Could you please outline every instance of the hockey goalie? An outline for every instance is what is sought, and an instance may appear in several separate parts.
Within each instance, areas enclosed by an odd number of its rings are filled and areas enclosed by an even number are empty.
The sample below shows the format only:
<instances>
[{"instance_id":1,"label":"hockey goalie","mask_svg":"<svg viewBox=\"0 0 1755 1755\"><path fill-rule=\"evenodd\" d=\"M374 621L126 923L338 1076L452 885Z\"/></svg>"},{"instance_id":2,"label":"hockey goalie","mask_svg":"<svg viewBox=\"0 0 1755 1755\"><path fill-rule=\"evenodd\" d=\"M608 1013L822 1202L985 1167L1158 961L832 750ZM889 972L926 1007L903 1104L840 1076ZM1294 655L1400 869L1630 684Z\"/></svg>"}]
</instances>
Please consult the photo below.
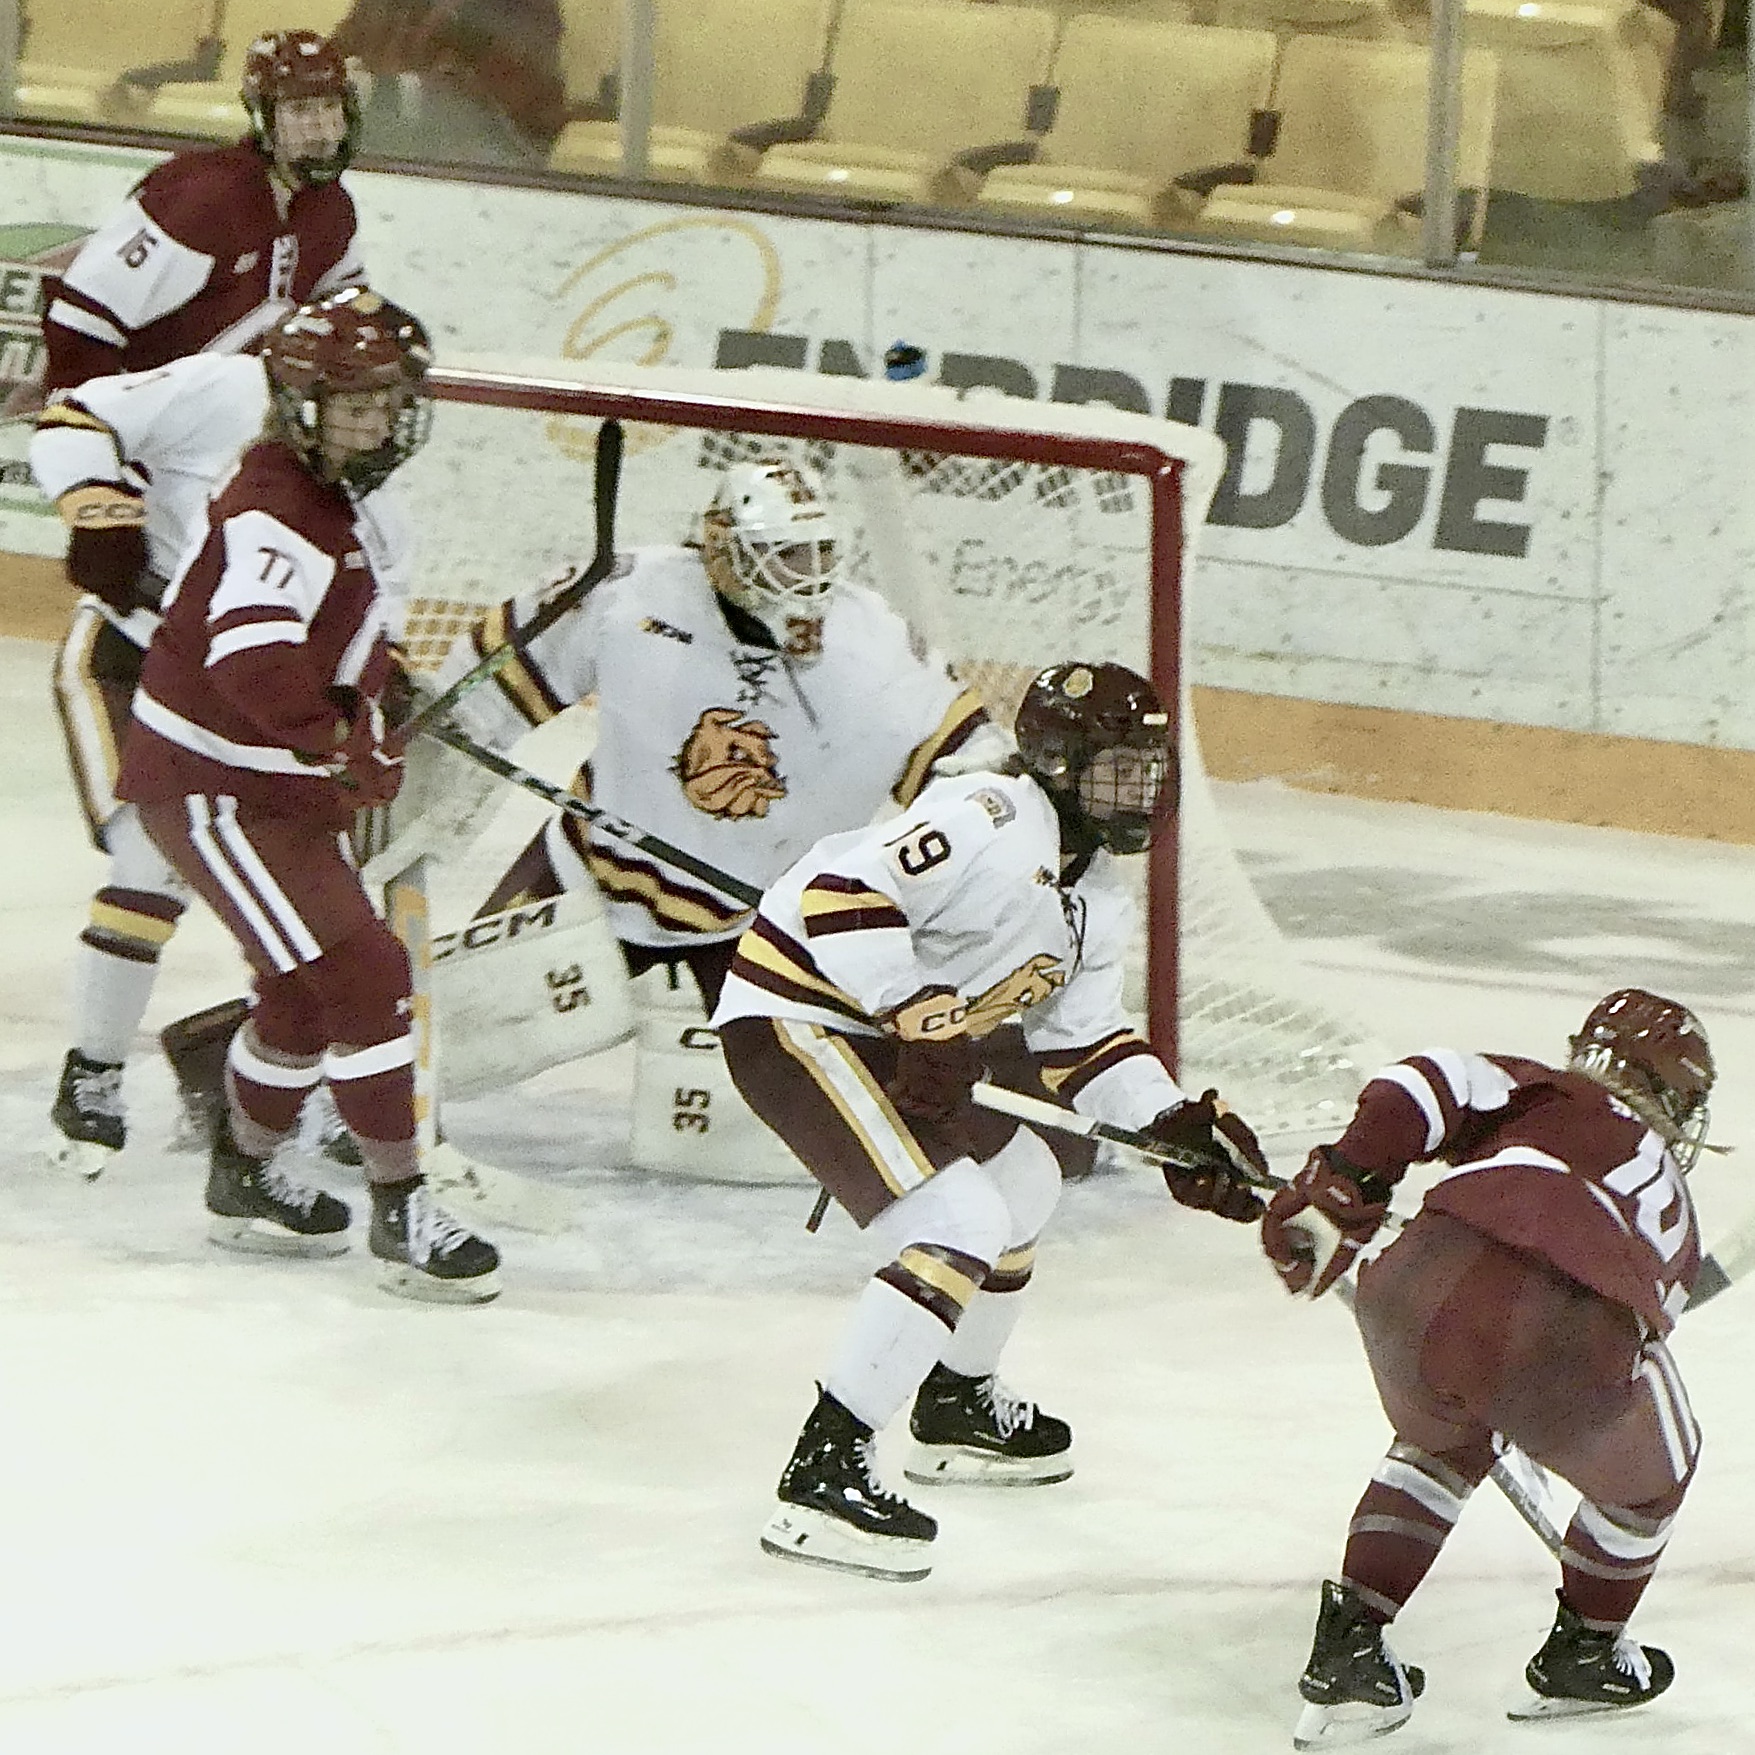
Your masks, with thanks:
<instances>
[{"instance_id":1,"label":"hockey goalie","mask_svg":"<svg viewBox=\"0 0 1755 1755\"><path fill-rule=\"evenodd\" d=\"M595 698L596 741L573 781L573 791L749 889L760 890L820 838L910 803L935 769L990 762L1011 747L974 695L878 593L846 578L843 522L811 469L776 456L726 470L691 544L633 549L576 605L533 636L525 634L556 592L575 588L575 577L500 604L453 646L436 679L445 688L509 643L514 655L455 703L453 720L478 742L502 752L565 710ZM477 920L528 919L548 905L591 907L599 894L628 976L647 974L675 999L643 1025L634 1132L690 1152L694 1173L741 1180L775 1167L778 1147L735 1098L707 1023L749 914L746 901L601 828L557 811L521 852L483 903ZM559 1014L537 1013L520 1036L524 1076L573 1055L579 1038ZM685 970L700 1005L681 988Z\"/></svg>"}]
</instances>

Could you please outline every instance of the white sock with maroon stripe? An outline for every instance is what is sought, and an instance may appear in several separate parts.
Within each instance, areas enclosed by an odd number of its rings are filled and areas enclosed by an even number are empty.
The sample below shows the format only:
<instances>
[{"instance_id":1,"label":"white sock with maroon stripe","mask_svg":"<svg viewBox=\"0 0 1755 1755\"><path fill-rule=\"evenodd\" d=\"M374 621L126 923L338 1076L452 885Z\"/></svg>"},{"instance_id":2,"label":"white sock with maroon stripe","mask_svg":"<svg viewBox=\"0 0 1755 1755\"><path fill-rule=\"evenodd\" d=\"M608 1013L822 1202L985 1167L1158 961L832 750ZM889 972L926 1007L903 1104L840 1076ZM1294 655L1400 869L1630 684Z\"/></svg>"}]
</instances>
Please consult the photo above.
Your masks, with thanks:
<instances>
[{"instance_id":1,"label":"white sock with maroon stripe","mask_svg":"<svg viewBox=\"0 0 1755 1755\"><path fill-rule=\"evenodd\" d=\"M951 1371L967 1377L983 1378L995 1374L1001 1356L1026 1303L1021 1292L991 1293L983 1291L974 1298L954 1330L945 1340L938 1359Z\"/></svg>"},{"instance_id":2,"label":"white sock with maroon stripe","mask_svg":"<svg viewBox=\"0 0 1755 1755\"><path fill-rule=\"evenodd\" d=\"M948 1337L944 1322L887 1282L874 1278L863 1290L823 1383L828 1392L874 1430L881 1430L896 1416L938 1360Z\"/></svg>"},{"instance_id":3,"label":"white sock with maroon stripe","mask_svg":"<svg viewBox=\"0 0 1755 1755\"><path fill-rule=\"evenodd\" d=\"M149 1002L158 971L157 962L121 957L82 943L76 954L74 986L74 1027L71 1040L87 1058L110 1065L125 1061Z\"/></svg>"}]
</instances>

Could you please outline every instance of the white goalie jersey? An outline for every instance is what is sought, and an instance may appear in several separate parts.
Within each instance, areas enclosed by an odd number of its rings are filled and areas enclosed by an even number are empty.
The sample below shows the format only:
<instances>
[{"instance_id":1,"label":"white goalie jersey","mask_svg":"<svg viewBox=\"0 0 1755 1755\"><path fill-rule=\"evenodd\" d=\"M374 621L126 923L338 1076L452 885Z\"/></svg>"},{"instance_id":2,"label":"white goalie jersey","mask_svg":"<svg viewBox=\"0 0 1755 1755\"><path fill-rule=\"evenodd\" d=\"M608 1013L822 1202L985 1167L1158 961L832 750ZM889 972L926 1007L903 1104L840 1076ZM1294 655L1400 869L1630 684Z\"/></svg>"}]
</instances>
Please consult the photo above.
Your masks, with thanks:
<instances>
[{"instance_id":1,"label":"white goalie jersey","mask_svg":"<svg viewBox=\"0 0 1755 1755\"><path fill-rule=\"evenodd\" d=\"M952 986L967 1006L970 1032L981 1037L1012 1021L1021 1025L1050 1090L1084 1114L1137 1127L1184 1097L1122 1006L1123 960L1135 913L1112 856L1101 850L1075 884L1061 885L1059 824L1046 793L1029 777L976 772L937 780L897 819L824 839L771 886L741 942L713 1021L715 1027L744 1016L786 1018L855 1034L879 1034L876 1018L929 986Z\"/></svg>"},{"instance_id":2,"label":"white goalie jersey","mask_svg":"<svg viewBox=\"0 0 1755 1755\"><path fill-rule=\"evenodd\" d=\"M838 588L825 616L821 656L802 664L735 634L696 550L652 547L622 557L615 574L458 704L454 717L477 740L504 749L533 727L596 694L598 742L575 787L598 805L758 890L826 834L866 822L887 803L912 802L934 761L962 748L988 721L977 696L963 687L876 593L848 583ZM564 816L551 826L546 845L558 875L571 886L593 878L610 903L613 931L626 942L661 948L734 938L750 916L744 902ZM448 655L436 681L443 688L527 623L561 582L498 607Z\"/></svg>"},{"instance_id":3,"label":"white goalie jersey","mask_svg":"<svg viewBox=\"0 0 1755 1755\"><path fill-rule=\"evenodd\" d=\"M262 435L269 408L266 374L256 356L195 354L153 370L94 378L72 390L55 392L38 417L28 453L39 489L53 502L74 489L94 484L116 484L144 498L148 564L164 581L174 578L185 558L206 539L208 501L233 470L242 451ZM410 545L408 525L392 495L381 490L362 502L359 528L380 585L395 603L406 597ZM142 608L124 617L100 604L101 612L138 646L147 645L159 618Z\"/></svg>"}]
</instances>

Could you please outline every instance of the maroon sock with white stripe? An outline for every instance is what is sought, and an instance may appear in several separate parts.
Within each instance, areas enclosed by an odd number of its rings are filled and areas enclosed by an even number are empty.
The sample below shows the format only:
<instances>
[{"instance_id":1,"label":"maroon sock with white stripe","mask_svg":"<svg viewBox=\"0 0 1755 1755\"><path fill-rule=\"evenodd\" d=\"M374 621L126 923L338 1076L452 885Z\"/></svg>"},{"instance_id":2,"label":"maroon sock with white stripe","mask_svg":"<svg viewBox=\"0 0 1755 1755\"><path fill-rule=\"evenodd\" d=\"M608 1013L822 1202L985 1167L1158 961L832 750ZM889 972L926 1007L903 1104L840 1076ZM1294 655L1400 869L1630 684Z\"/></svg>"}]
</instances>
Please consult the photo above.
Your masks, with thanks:
<instances>
[{"instance_id":1,"label":"maroon sock with white stripe","mask_svg":"<svg viewBox=\"0 0 1755 1755\"><path fill-rule=\"evenodd\" d=\"M1604 1630L1620 1629L1631 1617L1660 1560L1685 1488L1679 1487L1661 1499L1638 1507L1609 1507L1583 1501L1568 1528L1562 1553L1563 1599L1589 1625Z\"/></svg>"},{"instance_id":2,"label":"maroon sock with white stripe","mask_svg":"<svg viewBox=\"0 0 1755 1755\"><path fill-rule=\"evenodd\" d=\"M266 1158L295 1131L300 1109L320 1078L320 1055L312 1049L264 1041L262 1031L265 1021L272 1033L274 1019L250 1018L235 1034L227 1051L226 1086L233 1133L238 1147L251 1157Z\"/></svg>"},{"instance_id":3,"label":"maroon sock with white stripe","mask_svg":"<svg viewBox=\"0 0 1755 1755\"><path fill-rule=\"evenodd\" d=\"M1382 1622L1392 1620L1425 1577L1474 1489L1493 1466L1490 1442L1439 1457L1399 1440L1380 1462L1352 1517L1341 1579L1357 1591L1371 1613Z\"/></svg>"},{"instance_id":4,"label":"maroon sock with white stripe","mask_svg":"<svg viewBox=\"0 0 1755 1755\"><path fill-rule=\"evenodd\" d=\"M323 1058L324 1074L340 1114L360 1148L368 1179L374 1182L402 1180L420 1174L415 1108L414 1074L408 1037L397 1042L364 1048L332 1047Z\"/></svg>"}]
</instances>

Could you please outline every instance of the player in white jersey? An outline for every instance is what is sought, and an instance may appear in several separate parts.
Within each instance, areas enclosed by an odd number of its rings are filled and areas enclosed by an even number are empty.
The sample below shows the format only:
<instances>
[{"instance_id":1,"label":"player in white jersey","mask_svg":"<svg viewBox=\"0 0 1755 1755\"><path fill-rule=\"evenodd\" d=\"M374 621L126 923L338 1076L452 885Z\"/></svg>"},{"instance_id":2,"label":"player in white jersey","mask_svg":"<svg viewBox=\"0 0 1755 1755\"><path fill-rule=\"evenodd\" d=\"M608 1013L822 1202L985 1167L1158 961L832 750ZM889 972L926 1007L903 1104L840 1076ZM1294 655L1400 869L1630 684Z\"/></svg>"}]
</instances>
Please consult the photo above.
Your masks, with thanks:
<instances>
[{"instance_id":1,"label":"player in white jersey","mask_svg":"<svg viewBox=\"0 0 1755 1755\"><path fill-rule=\"evenodd\" d=\"M122 739L163 588L189 548L206 538L209 497L263 429L270 403L262 362L255 356L195 354L150 371L98 377L52 396L38 418L29 453L33 475L70 528L66 571L81 595L56 663L54 687L76 789L94 843L110 862L81 936L74 988L74 1045L67 1054L52 1115L61 1136L56 1160L93 1177L126 1141L120 1086L123 1062L147 1006L162 952L187 905L188 889L140 828L137 811L113 795ZM361 515L378 577L405 591L409 536L395 505L382 493L373 495ZM215 1009L213 1075L223 1063L225 1041L244 1013L242 1003Z\"/></svg>"},{"instance_id":2,"label":"player in white jersey","mask_svg":"<svg viewBox=\"0 0 1755 1755\"><path fill-rule=\"evenodd\" d=\"M1133 919L1114 856L1143 851L1175 792L1168 716L1145 679L1119 665L1064 663L1041 673L1027 691L1016 722L1018 754L1003 770L934 780L898 819L825 838L772 885L740 943L715 1014L730 1071L745 1099L891 1258L865 1287L786 1470L761 1545L775 1555L883 1577L924 1578L937 1523L881 1486L872 1461L875 1436L913 1396L911 1479L1045 1484L1071 1475L1070 1427L1006 1391L995 1376L1061 1184L1053 1156L1034 1132L971 1102L993 1032L1017 1022L1049 1088L1080 1112L1145 1132L1193 1156L1201 1168L1165 1172L1177 1200L1246 1223L1263 1210L1248 1181L1266 1168L1253 1133L1210 1092L1188 1099L1122 1010L1123 958Z\"/></svg>"},{"instance_id":3,"label":"player in white jersey","mask_svg":"<svg viewBox=\"0 0 1755 1755\"><path fill-rule=\"evenodd\" d=\"M437 680L443 686L502 643L519 643L519 656L458 703L456 719L483 743L502 747L591 694L597 695L598 743L574 785L595 803L747 885L762 888L824 834L868 821L879 808L912 802L936 762L990 760L1010 749L979 703L876 593L841 578L841 526L813 473L791 463L771 459L729 469L704 518L701 547L644 548L622 558L615 573L547 631L524 644L517 632L543 607L546 591L503 604L451 653ZM744 902L566 815L551 818L483 905L486 913L595 882L608 901L612 927L634 975L660 963L687 964L710 1012L750 911Z\"/></svg>"}]
</instances>

